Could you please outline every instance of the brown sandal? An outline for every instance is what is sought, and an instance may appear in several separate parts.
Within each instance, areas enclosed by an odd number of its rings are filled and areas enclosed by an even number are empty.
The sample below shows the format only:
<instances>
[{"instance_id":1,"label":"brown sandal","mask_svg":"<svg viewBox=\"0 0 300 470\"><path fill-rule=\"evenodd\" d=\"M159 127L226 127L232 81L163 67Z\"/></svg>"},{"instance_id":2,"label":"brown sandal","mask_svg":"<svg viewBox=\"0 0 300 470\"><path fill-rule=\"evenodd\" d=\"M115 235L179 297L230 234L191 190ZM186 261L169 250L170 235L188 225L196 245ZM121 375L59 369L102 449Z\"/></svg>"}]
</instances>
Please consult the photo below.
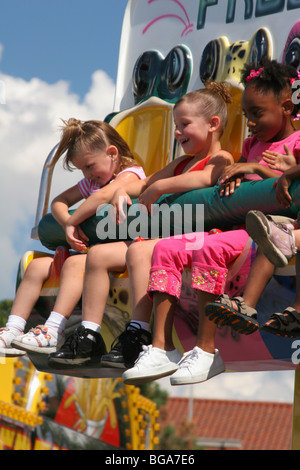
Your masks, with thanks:
<instances>
[{"instance_id":1,"label":"brown sandal","mask_svg":"<svg viewBox=\"0 0 300 470\"><path fill-rule=\"evenodd\" d=\"M226 294L222 294L217 298L215 302L210 303L206 306L205 311L206 316L212 321L218 325L225 325L229 326L234 330L242 334L252 334L258 329L259 325L257 321L257 311L251 307L247 306L243 298L241 297L235 297L231 298ZM237 309L234 309L232 305L233 300L237 305Z\"/></svg>"},{"instance_id":2,"label":"brown sandal","mask_svg":"<svg viewBox=\"0 0 300 470\"><path fill-rule=\"evenodd\" d=\"M265 332L283 337L287 337L292 338L300 336L300 314L293 307L289 307L284 310L282 314L280 313L276 313L271 316L269 320L275 320L278 328L266 325L266 324L260 327L260 330L265 331Z\"/></svg>"}]
</instances>

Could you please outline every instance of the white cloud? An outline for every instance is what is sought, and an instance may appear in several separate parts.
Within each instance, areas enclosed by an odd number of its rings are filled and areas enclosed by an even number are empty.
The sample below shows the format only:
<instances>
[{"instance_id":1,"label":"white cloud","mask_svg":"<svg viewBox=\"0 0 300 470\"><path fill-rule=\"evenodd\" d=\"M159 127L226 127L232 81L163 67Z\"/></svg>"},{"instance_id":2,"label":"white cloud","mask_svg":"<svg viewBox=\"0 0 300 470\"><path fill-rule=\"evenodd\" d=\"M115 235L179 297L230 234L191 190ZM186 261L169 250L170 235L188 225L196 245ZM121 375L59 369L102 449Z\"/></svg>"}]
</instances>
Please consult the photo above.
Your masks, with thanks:
<instances>
[{"instance_id":1,"label":"white cloud","mask_svg":"<svg viewBox=\"0 0 300 470\"><path fill-rule=\"evenodd\" d=\"M171 386L169 378L165 378L160 381L160 387L167 389L170 396L205 399L227 399L247 401L284 402L293 402L294 386L294 371L282 371L280 372L254 372L224 373L200 384L180 386Z\"/></svg>"},{"instance_id":2,"label":"white cloud","mask_svg":"<svg viewBox=\"0 0 300 470\"><path fill-rule=\"evenodd\" d=\"M28 239L28 246L33 243L30 238L30 231L34 221L38 193L42 169L47 155L60 138L59 127L63 118L75 117L83 120L90 119L102 119L113 110L113 105L115 86L112 80L102 71L97 71L93 74L91 88L87 94L81 102L79 96L71 93L67 82L61 81L51 85L35 77L29 81L6 75L0 73L0 83L4 84L6 99L4 104L0 104L0 140L1 144L0 167L0 216L1 224L0 241L2 248L2 259L0 275L0 299L13 297L15 278L18 262ZM82 176L78 172L70 175L65 172L61 176L58 169L57 181L53 179L53 193L57 193L69 186L68 180L72 184ZM0 44L0 59L2 49Z\"/></svg>"}]
</instances>

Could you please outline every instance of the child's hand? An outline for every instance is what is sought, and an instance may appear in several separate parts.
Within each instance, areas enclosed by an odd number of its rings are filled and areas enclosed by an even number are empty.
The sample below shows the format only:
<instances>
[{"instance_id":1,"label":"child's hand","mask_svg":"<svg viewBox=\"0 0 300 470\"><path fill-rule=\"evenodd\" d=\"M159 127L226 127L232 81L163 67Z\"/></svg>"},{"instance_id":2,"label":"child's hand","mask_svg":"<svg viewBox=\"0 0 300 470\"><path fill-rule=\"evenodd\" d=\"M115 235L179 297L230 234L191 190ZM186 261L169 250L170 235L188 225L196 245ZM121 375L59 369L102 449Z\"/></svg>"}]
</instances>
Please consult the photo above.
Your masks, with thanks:
<instances>
[{"instance_id":1,"label":"child's hand","mask_svg":"<svg viewBox=\"0 0 300 470\"><path fill-rule=\"evenodd\" d=\"M147 188L143 191L139 197L139 201L142 205L146 207L147 211L152 214L153 205L161 196L162 195L159 189L159 181L156 181L156 182L152 184Z\"/></svg>"},{"instance_id":2,"label":"child's hand","mask_svg":"<svg viewBox=\"0 0 300 470\"><path fill-rule=\"evenodd\" d=\"M126 215L124 211L125 204L126 206L130 206L132 205L132 201L128 194L124 191L125 190L120 189L115 192L115 193L110 203L112 211L111 215L113 219L115 218L118 225L126 220Z\"/></svg>"},{"instance_id":3,"label":"child's hand","mask_svg":"<svg viewBox=\"0 0 300 470\"><path fill-rule=\"evenodd\" d=\"M288 189L291 184L292 180L288 178L284 173L279 179L275 181L273 185L276 189L276 197L279 203L283 206L287 208L290 207L291 203L292 203L292 199L289 193Z\"/></svg>"},{"instance_id":4,"label":"child's hand","mask_svg":"<svg viewBox=\"0 0 300 470\"><path fill-rule=\"evenodd\" d=\"M66 225L65 229L66 239L72 249L79 252L83 252L87 249L89 240L80 227L76 227L72 225Z\"/></svg>"},{"instance_id":5,"label":"child's hand","mask_svg":"<svg viewBox=\"0 0 300 470\"><path fill-rule=\"evenodd\" d=\"M235 189L239 187L243 179L243 173L251 173L250 163L235 163L226 167L223 173L219 179L218 182L221 187L220 192L221 197L230 195L234 193Z\"/></svg>"},{"instance_id":6,"label":"child's hand","mask_svg":"<svg viewBox=\"0 0 300 470\"><path fill-rule=\"evenodd\" d=\"M227 196L229 196L234 193L235 189L239 187L242 181L242 177L237 177L230 180L226 180L226 182L221 184L220 180L219 179L220 191L220 197Z\"/></svg>"},{"instance_id":7,"label":"child's hand","mask_svg":"<svg viewBox=\"0 0 300 470\"><path fill-rule=\"evenodd\" d=\"M273 152L268 150L262 153L263 159L268 165L272 170L275 170L283 172L290 168L291 167L297 164L297 162L293 154L290 150L287 145L284 145L284 149L286 153L287 154L282 154L277 152Z\"/></svg>"}]
</instances>

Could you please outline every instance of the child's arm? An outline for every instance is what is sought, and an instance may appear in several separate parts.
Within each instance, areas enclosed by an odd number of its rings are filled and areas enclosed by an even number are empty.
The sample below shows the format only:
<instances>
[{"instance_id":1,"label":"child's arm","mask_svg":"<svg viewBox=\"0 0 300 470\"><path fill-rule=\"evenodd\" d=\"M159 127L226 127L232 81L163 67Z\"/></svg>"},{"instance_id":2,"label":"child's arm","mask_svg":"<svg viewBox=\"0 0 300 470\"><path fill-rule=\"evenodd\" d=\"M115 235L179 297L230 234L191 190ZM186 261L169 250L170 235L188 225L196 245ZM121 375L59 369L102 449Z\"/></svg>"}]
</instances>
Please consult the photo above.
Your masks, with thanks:
<instances>
[{"instance_id":1,"label":"child's arm","mask_svg":"<svg viewBox=\"0 0 300 470\"><path fill-rule=\"evenodd\" d=\"M69 209L71 207L78 202L83 199L83 197L77 185L75 185L54 198L51 204L51 211L53 216L57 221L63 228L65 230L67 242L69 243L71 247L77 251L84 251L87 245L88 239L82 231L76 227L72 228L68 228L68 222L70 218Z\"/></svg>"},{"instance_id":2,"label":"child's arm","mask_svg":"<svg viewBox=\"0 0 300 470\"><path fill-rule=\"evenodd\" d=\"M124 204L129 205L132 203L131 199L140 197L148 187L152 186L155 182L163 179L170 178L174 175L175 168L181 160L186 158L186 156L182 156L169 163L167 166L153 174L141 181L132 183L122 187L118 188L113 197L111 203L115 210L117 223L119 223L125 220L126 216L123 209Z\"/></svg>"},{"instance_id":3,"label":"child's arm","mask_svg":"<svg viewBox=\"0 0 300 470\"><path fill-rule=\"evenodd\" d=\"M278 177L278 172L256 162L252 162L242 161L240 158L240 161L229 166L225 170L219 181L222 186L221 188L220 195L223 196L223 195L228 196L234 193L235 189L240 186L240 184L245 174L256 174L263 179Z\"/></svg>"},{"instance_id":4,"label":"child's arm","mask_svg":"<svg viewBox=\"0 0 300 470\"><path fill-rule=\"evenodd\" d=\"M292 200L288 190L291 184L295 179L300 178L300 164L299 164L292 167L288 170L277 180L275 182L273 186L276 188L276 198L280 204L287 208L291 206Z\"/></svg>"},{"instance_id":5,"label":"child's arm","mask_svg":"<svg viewBox=\"0 0 300 470\"><path fill-rule=\"evenodd\" d=\"M88 218L96 214L98 207L103 204L108 204L111 200L114 194L118 189L133 183L137 184L141 183L142 185L144 180L140 180L136 174L132 172L126 172L118 176L110 183L103 187L93 194L88 197L78 208L71 216L67 223L70 225L77 226Z\"/></svg>"},{"instance_id":6,"label":"child's arm","mask_svg":"<svg viewBox=\"0 0 300 470\"><path fill-rule=\"evenodd\" d=\"M217 182L219 177L223 172L225 167L233 162L232 156L227 152L222 152L217 155L213 156L210 161L203 170L187 172L177 176L171 176L167 178L157 179L150 184L148 184L146 189L141 194L139 198L140 202L147 207L148 211L151 211L151 207L163 194L174 193L182 193L196 189L214 186Z\"/></svg>"}]
</instances>

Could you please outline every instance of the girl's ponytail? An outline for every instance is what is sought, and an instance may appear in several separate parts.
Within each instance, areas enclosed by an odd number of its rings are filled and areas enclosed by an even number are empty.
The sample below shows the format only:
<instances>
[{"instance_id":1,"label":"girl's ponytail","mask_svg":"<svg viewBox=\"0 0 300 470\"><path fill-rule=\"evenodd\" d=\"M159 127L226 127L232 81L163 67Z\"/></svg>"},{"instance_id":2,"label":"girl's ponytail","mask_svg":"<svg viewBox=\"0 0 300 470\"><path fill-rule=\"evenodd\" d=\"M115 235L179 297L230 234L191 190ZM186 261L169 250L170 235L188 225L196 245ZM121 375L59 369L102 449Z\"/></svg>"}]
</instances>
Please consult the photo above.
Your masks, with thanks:
<instances>
[{"instance_id":1,"label":"girl's ponytail","mask_svg":"<svg viewBox=\"0 0 300 470\"><path fill-rule=\"evenodd\" d=\"M231 104L232 102L232 96L230 90L230 88L226 83L222 82L207 82L206 86L206 90L213 95L217 95L217 96L221 97L226 104Z\"/></svg>"},{"instance_id":2,"label":"girl's ponytail","mask_svg":"<svg viewBox=\"0 0 300 470\"><path fill-rule=\"evenodd\" d=\"M138 165L133 156L127 144L124 140L112 126L106 122L93 120L87 121L81 121L71 117L68 121L63 120L62 133L61 139L52 161L51 166L53 168L60 157L65 153L64 163L64 167L69 170L73 170L72 161L75 155L86 149L93 151L105 151L109 145L113 145L118 149L119 157L119 172L128 167Z\"/></svg>"}]
</instances>

